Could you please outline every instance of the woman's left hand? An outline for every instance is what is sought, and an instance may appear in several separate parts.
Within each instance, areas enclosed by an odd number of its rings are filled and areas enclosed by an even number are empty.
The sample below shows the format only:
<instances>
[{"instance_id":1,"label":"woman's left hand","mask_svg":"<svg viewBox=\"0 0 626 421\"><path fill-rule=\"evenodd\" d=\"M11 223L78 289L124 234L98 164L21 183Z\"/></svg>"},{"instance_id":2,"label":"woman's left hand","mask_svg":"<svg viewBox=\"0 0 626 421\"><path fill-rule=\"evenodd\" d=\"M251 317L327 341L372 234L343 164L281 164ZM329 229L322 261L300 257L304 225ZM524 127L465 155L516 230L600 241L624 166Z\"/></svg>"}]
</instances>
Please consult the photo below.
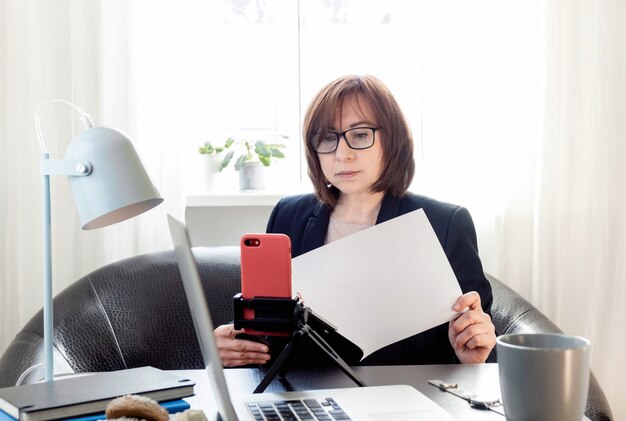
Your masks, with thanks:
<instances>
[{"instance_id":1,"label":"woman's left hand","mask_svg":"<svg viewBox=\"0 0 626 421\"><path fill-rule=\"evenodd\" d=\"M476 291L471 291L461 296L456 302L453 307L453 311L461 311L466 308L469 309L458 317L450 321L448 334L450 342L457 356L461 362L465 364L474 363L484 363L496 343L495 327L491 321L491 317L482 311L480 295Z\"/></svg>"}]
</instances>

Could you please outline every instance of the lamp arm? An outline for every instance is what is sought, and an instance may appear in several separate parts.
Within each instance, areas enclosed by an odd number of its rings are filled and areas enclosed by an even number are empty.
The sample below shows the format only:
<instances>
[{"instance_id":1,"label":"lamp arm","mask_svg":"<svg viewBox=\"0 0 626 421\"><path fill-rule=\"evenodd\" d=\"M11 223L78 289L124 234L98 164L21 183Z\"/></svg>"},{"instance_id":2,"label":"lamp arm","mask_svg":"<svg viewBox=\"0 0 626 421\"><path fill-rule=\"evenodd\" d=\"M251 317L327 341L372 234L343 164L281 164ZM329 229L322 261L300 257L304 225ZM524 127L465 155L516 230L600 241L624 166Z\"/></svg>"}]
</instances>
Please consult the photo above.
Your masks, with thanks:
<instances>
[{"instance_id":1,"label":"lamp arm","mask_svg":"<svg viewBox=\"0 0 626 421\"><path fill-rule=\"evenodd\" d=\"M60 99L52 99L44 102L39 106L36 113L35 122L36 131L39 142L41 148L43 153L46 153L47 151L41 132L40 127L40 120L39 115L42 108L46 105L53 103L63 103L70 106L76 110L81 116L81 120L86 127L89 128L93 127L94 125L93 121L90 115L80 108L74 104L72 102Z\"/></svg>"},{"instance_id":2,"label":"lamp arm","mask_svg":"<svg viewBox=\"0 0 626 421\"><path fill-rule=\"evenodd\" d=\"M62 160L51 160L47 158L43 158L40 162L40 173L47 175L83 176L87 176L91 173L92 169L91 163L84 161Z\"/></svg>"}]
</instances>

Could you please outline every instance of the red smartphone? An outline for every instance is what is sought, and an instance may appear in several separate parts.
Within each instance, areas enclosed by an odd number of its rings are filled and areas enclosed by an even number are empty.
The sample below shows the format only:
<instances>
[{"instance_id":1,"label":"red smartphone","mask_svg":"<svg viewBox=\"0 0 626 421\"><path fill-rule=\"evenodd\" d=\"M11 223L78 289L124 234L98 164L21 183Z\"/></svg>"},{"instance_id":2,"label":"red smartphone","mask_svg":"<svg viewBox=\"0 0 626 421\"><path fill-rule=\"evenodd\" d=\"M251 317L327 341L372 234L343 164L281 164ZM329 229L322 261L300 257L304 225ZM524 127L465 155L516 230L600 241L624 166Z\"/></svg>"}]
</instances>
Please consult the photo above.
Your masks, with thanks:
<instances>
[{"instance_id":1,"label":"red smartphone","mask_svg":"<svg viewBox=\"0 0 626 421\"><path fill-rule=\"evenodd\" d=\"M242 297L249 299L257 297L280 298L292 298L291 277L291 246L289 236L282 234L251 234L243 234L240 241L241 255L241 277ZM245 329L246 333L253 335L264 335L283 336L287 334L280 332L262 332ZM254 309L244 309L244 319L249 320L254 319Z\"/></svg>"}]
</instances>

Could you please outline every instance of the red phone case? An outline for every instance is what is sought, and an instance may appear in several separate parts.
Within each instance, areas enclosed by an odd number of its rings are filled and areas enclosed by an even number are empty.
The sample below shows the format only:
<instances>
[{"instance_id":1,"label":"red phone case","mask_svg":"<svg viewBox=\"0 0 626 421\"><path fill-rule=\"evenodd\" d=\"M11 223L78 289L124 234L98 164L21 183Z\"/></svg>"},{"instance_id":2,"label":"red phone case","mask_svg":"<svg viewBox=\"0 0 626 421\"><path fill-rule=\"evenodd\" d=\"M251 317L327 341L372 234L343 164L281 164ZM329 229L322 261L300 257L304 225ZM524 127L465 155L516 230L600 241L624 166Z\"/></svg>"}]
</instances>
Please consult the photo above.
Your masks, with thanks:
<instances>
[{"instance_id":1,"label":"red phone case","mask_svg":"<svg viewBox=\"0 0 626 421\"><path fill-rule=\"evenodd\" d=\"M241 237L240 245L241 249L241 277L242 297L250 299L255 297L292 298L291 279L291 247L289 237L283 234L246 234ZM284 333L276 332L261 332L245 329L248 334L284 336ZM244 319L254 319L254 309L244 309Z\"/></svg>"}]
</instances>

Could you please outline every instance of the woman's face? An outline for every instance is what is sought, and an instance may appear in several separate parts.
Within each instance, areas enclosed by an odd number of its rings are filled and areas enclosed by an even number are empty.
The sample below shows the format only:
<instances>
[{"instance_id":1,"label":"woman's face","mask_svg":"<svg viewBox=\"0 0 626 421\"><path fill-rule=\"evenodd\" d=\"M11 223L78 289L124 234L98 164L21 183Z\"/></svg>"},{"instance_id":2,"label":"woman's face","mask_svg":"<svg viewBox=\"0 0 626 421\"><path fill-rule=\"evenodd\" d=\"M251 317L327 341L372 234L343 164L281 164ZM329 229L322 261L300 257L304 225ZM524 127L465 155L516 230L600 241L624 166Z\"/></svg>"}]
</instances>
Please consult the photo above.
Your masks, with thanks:
<instances>
[{"instance_id":1,"label":"woman's face","mask_svg":"<svg viewBox=\"0 0 626 421\"><path fill-rule=\"evenodd\" d=\"M335 186L344 195L350 195L369 194L369 188L380 178L382 171L382 159L383 153L381 145L381 131L376 131L373 147L357 150L349 148L344 136L340 137L336 150L332 153L318 154L322 171L329 183ZM340 109L337 113L331 131L340 133L353 128L363 127L378 128L378 122L374 120L374 116L368 101L360 97L357 104L356 95L350 95L344 99Z\"/></svg>"}]
</instances>

